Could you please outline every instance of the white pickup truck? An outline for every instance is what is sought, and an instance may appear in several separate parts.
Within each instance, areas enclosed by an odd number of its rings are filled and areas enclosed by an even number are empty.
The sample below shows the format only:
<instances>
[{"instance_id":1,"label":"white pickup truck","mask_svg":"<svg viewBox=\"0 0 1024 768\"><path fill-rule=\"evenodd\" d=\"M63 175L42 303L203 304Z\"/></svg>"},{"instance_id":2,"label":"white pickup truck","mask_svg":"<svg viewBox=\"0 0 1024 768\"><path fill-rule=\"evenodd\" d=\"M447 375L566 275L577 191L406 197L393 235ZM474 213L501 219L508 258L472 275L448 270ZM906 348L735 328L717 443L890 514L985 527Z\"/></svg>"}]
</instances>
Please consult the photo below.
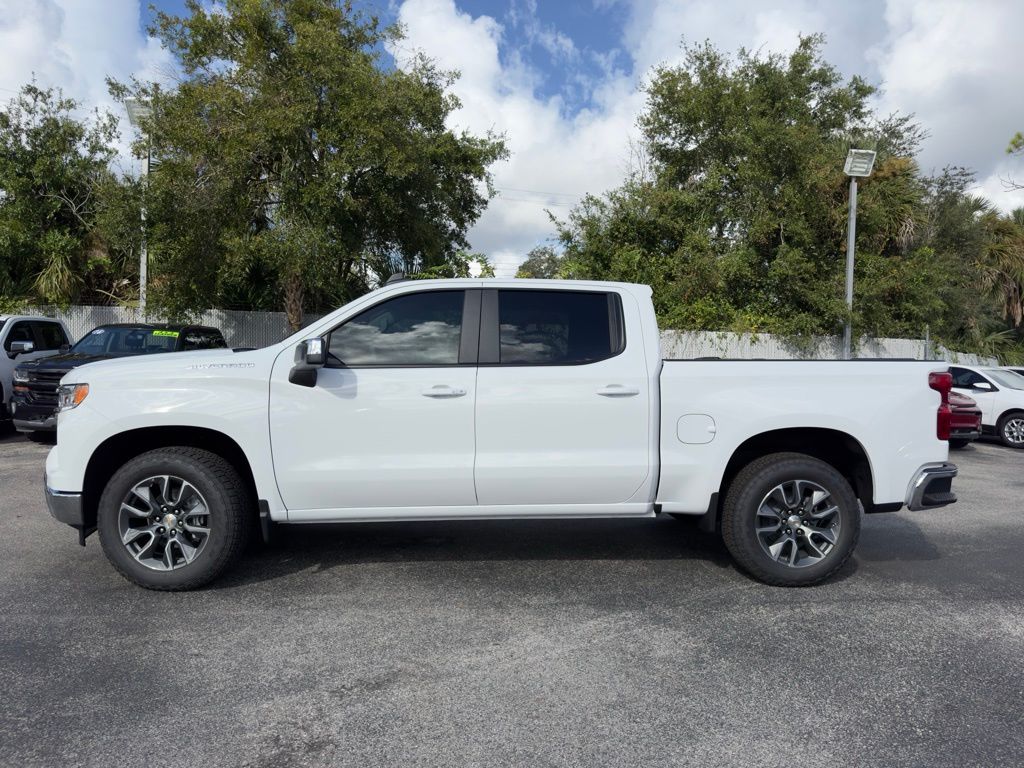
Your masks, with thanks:
<instances>
[{"instance_id":1,"label":"white pickup truck","mask_svg":"<svg viewBox=\"0 0 1024 768\"><path fill-rule=\"evenodd\" d=\"M46 462L45 493L53 517L79 530L80 541L98 528L102 548L118 572L143 587L176 591L206 584L236 560L248 536L277 524L469 519L694 516L707 531L719 531L739 566L769 584L791 586L819 583L842 566L856 546L862 513L939 507L953 502L954 465L947 463L950 375L932 363L907 361L664 361L649 287L622 283L480 279L391 281L274 346L249 352L210 351L98 362L77 368L62 379L58 439Z\"/></svg>"}]
</instances>

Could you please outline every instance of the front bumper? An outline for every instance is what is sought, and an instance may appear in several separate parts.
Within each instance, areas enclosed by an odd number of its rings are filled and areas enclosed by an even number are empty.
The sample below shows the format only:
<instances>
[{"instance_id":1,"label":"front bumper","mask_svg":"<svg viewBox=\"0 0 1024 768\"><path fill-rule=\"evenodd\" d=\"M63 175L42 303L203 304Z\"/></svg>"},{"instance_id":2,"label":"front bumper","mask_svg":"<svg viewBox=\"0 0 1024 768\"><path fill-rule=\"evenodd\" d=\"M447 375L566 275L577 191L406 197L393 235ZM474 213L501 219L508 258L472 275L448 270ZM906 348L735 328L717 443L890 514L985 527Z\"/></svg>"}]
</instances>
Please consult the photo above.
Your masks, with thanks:
<instances>
[{"instance_id":1,"label":"front bumper","mask_svg":"<svg viewBox=\"0 0 1024 768\"><path fill-rule=\"evenodd\" d=\"M45 431L55 431L57 427L57 414L52 406L44 404L29 403L25 399L15 394L11 397L10 412L16 430L22 432Z\"/></svg>"},{"instance_id":2,"label":"front bumper","mask_svg":"<svg viewBox=\"0 0 1024 768\"><path fill-rule=\"evenodd\" d=\"M923 466L917 472L908 489L906 502L909 510L914 511L942 507L956 502L957 498L951 489L952 480L959 473L955 464L947 463Z\"/></svg>"},{"instance_id":3,"label":"front bumper","mask_svg":"<svg viewBox=\"0 0 1024 768\"><path fill-rule=\"evenodd\" d=\"M82 494L57 491L50 488L44 474L44 487L47 507L51 515L58 521L82 530L85 526L82 499Z\"/></svg>"},{"instance_id":4,"label":"front bumper","mask_svg":"<svg viewBox=\"0 0 1024 768\"><path fill-rule=\"evenodd\" d=\"M16 430L20 432L36 432L43 431L52 432L57 430L57 416L52 416L47 418L39 420L23 420L15 417L12 421Z\"/></svg>"}]
</instances>

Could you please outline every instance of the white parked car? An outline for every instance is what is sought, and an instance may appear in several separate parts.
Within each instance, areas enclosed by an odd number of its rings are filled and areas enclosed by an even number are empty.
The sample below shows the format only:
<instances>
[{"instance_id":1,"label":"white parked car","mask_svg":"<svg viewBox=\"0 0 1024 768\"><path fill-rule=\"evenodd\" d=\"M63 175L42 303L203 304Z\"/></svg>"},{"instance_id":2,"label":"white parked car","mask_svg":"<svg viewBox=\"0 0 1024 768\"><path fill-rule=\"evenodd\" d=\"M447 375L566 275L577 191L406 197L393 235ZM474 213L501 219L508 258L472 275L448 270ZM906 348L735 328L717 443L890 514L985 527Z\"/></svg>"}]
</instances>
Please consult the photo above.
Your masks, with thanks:
<instances>
[{"instance_id":1,"label":"white parked car","mask_svg":"<svg viewBox=\"0 0 1024 768\"><path fill-rule=\"evenodd\" d=\"M997 436L1005 445L1015 448L1024 448L1024 377L1014 371L1001 368L954 365L948 369L952 375L954 390L970 396L976 401L982 412L982 433Z\"/></svg>"},{"instance_id":2,"label":"white parked car","mask_svg":"<svg viewBox=\"0 0 1024 768\"><path fill-rule=\"evenodd\" d=\"M778 586L816 584L843 566L858 542L862 513L938 508L957 500L950 487L957 468L948 462L950 374L933 363L905 361L664 361L650 288L633 284L544 280L463 279L391 281L279 343L261 350L189 352L91 363L66 374L60 387L59 442L46 459L46 498L53 517L78 529L81 542L95 529L110 563L125 577L146 588L176 590L200 587L235 561L258 518L267 537L273 523L544 518L652 517L659 513L700 518L705 530L719 531L736 561L754 577ZM870 408L861 407L865 392L872 392Z\"/></svg>"},{"instance_id":3,"label":"white parked car","mask_svg":"<svg viewBox=\"0 0 1024 768\"><path fill-rule=\"evenodd\" d=\"M70 338L66 328L62 322L56 319L39 316L9 315L0 315L0 405L0 420L10 419L9 403L13 387L13 378L15 367L22 362L57 354L60 350L70 348Z\"/></svg>"}]
</instances>

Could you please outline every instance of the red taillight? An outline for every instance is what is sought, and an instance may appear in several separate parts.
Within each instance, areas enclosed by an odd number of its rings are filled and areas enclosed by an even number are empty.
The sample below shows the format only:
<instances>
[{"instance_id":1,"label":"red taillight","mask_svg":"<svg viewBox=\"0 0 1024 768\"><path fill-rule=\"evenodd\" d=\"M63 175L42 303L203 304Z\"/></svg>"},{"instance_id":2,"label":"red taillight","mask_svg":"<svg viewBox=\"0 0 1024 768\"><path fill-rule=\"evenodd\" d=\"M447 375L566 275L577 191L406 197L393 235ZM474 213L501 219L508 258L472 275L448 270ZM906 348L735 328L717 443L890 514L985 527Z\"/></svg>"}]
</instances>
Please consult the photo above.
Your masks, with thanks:
<instances>
[{"instance_id":1,"label":"red taillight","mask_svg":"<svg viewBox=\"0 0 1024 768\"><path fill-rule=\"evenodd\" d=\"M949 393L952 386L952 375L948 372L931 372L929 376L929 387L941 394L941 401L937 411L936 432L938 439L947 441L950 437L952 413L949 403Z\"/></svg>"}]
</instances>

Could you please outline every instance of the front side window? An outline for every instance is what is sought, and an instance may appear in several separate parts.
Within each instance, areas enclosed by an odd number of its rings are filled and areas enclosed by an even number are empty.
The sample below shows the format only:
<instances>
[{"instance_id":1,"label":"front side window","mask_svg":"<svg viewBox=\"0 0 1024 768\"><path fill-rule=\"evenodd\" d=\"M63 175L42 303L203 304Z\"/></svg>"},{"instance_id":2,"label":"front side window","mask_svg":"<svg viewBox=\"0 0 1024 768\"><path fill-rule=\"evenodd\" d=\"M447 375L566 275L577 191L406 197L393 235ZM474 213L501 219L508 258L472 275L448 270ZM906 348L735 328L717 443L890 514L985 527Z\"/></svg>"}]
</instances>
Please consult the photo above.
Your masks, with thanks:
<instances>
[{"instance_id":1,"label":"front side window","mask_svg":"<svg viewBox=\"0 0 1024 768\"><path fill-rule=\"evenodd\" d=\"M611 294L563 291L500 290L499 295L499 363L504 364L576 365L602 360L618 354L623 349L616 295Z\"/></svg>"},{"instance_id":2,"label":"front side window","mask_svg":"<svg viewBox=\"0 0 1024 768\"><path fill-rule=\"evenodd\" d=\"M383 302L363 312L332 331L329 341L330 362L335 365L358 366L452 365L458 364L462 326L464 290L450 291L433 291L403 295Z\"/></svg>"},{"instance_id":3,"label":"front side window","mask_svg":"<svg viewBox=\"0 0 1024 768\"><path fill-rule=\"evenodd\" d=\"M46 322L37 322L36 327L37 335L41 342L40 350L57 350L69 343L62 328L58 323Z\"/></svg>"},{"instance_id":4,"label":"front side window","mask_svg":"<svg viewBox=\"0 0 1024 768\"><path fill-rule=\"evenodd\" d=\"M950 370L953 380L953 386L961 388L973 388L976 383L988 383L986 379L978 373L962 368L953 367Z\"/></svg>"},{"instance_id":5,"label":"front side window","mask_svg":"<svg viewBox=\"0 0 1024 768\"><path fill-rule=\"evenodd\" d=\"M4 344L5 351L10 352L12 342L18 341L35 343L30 324L23 321L14 324L11 329Z\"/></svg>"}]
</instances>

